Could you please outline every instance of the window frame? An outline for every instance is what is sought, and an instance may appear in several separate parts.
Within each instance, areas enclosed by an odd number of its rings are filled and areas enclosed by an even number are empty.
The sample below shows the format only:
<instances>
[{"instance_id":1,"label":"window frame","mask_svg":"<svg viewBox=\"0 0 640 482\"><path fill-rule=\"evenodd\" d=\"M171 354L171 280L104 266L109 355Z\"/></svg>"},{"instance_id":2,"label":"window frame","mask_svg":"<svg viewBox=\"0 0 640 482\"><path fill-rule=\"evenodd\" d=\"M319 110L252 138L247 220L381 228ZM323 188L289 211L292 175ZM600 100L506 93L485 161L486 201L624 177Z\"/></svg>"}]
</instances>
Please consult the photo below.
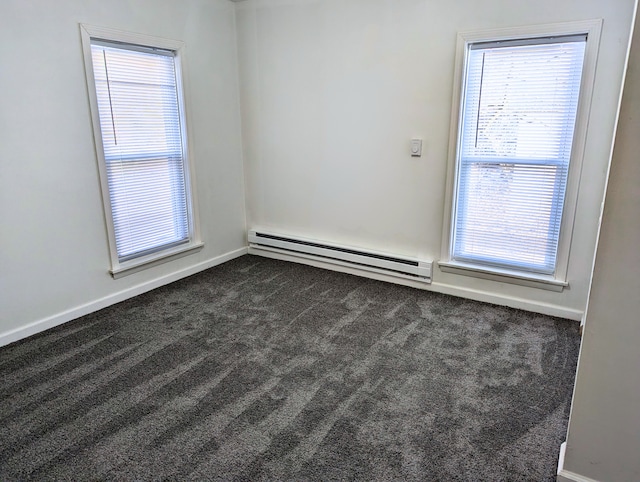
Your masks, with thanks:
<instances>
[{"instance_id":1,"label":"window frame","mask_svg":"<svg viewBox=\"0 0 640 482\"><path fill-rule=\"evenodd\" d=\"M187 108L187 90L185 84L186 75L185 68L185 42L109 28L80 24L81 35L94 142L97 159L104 212L104 218L108 241L111 263L110 274L115 279L197 252L204 246L200 233L197 199L194 180L195 169L190 139L187 134L190 124ZM169 50L175 53L174 62L176 74L176 86L181 125L182 149L189 236L188 242L123 261L118 258L113 217L99 114L91 48L91 40L98 40L132 46L139 46L152 49Z\"/></svg>"},{"instance_id":2,"label":"window frame","mask_svg":"<svg viewBox=\"0 0 640 482\"><path fill-rule=\"evenodd\" d=\"M598 51L602 27L602 19L533 26L462 32L458 34L457 40L448 157L447 177L441 248L441 258L439 263L440 271L561 292L569 284L567 278L569 255L577 206L579 186L586 141L588 124L594 84ZM547 275L483 265L460 262L452 259L453 247L453 234L459 162L459 153L461 136L463 100L467 67L467 54L471 45L482 42L496 42L571 35L587 35L585 54L575 127L559 238L555 274Z\"/></svg>"}]
</instances>

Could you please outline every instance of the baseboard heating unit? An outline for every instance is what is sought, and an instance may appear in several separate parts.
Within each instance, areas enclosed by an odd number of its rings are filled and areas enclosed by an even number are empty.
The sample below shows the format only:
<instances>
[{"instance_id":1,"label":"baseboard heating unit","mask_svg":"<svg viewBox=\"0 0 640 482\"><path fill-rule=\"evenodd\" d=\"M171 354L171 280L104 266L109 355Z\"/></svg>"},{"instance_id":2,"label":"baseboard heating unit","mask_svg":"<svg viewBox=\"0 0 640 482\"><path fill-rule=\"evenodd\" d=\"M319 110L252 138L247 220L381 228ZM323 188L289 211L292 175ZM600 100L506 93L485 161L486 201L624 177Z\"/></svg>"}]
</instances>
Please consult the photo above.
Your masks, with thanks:
<instances>
[{"instance_id":1,"label":"baseboard heating unit","mask_svg":"<svg viewBox=\"0 0 640 482\"><path fill-rule=\"evenodd\" d=\"M433 261L429 261L387 253L363 249L316 240L281 234L267 231L253 229L248 232L249 254L277 257L270 253L286 255L282 257L292 256L301 262L314 261L351 269L350 271L362 271L426 283L431 283Z\"/></svg>"}]
</instances>

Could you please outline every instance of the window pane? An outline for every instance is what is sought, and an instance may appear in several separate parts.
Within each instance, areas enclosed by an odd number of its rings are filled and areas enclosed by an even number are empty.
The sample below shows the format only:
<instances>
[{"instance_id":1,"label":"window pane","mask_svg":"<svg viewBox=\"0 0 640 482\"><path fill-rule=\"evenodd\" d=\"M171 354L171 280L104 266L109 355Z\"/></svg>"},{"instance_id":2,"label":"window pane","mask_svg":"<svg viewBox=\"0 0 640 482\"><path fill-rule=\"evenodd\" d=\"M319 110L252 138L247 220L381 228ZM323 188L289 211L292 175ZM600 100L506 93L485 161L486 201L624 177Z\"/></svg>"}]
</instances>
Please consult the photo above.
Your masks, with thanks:
<instances>
[{"instance_id":1,"label":"window pane","mask_svg":"<svg viewBox=\"0 0 640 482\"><path fill-rule=\"evenodd\" d=\"M92 54L102 136L118 257L122 261L189 241L189 227L179 106L173 56L133 50L100 42L92 45Z\"/></svg>"},{"instance_id":2,"label":"window pane","mask_svg":"<svg viewBox=\"0 0 640 482\"><path fill-rule=\"evenodd\" d=\"M549 274L554 273L564 198L576 116L586 38L554 43L547 39L539 44L509 44L469 50L463 106L452 258L457 260Z\"/></svg>"}]
</instances>

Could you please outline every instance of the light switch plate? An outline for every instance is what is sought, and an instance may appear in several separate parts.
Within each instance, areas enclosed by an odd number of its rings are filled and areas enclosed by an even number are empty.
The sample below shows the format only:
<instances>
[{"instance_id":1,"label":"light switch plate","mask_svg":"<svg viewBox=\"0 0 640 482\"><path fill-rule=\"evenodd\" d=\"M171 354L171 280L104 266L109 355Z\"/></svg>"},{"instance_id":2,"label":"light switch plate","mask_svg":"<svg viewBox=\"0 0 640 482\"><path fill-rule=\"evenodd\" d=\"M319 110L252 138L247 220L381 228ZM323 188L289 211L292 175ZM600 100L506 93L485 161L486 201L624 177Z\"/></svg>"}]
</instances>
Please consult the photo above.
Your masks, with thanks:
<instances>
[{"instance_id":1,"label":"light switch plate","mask_svg":"<svg viewBox=\"0 0 640 482\"><path fill-rule=\"evenodd\" d=\"M422 139L412 139L411 142L411 156L414 157L421 157L422 153Z\"/></svg>"}]
</instances>

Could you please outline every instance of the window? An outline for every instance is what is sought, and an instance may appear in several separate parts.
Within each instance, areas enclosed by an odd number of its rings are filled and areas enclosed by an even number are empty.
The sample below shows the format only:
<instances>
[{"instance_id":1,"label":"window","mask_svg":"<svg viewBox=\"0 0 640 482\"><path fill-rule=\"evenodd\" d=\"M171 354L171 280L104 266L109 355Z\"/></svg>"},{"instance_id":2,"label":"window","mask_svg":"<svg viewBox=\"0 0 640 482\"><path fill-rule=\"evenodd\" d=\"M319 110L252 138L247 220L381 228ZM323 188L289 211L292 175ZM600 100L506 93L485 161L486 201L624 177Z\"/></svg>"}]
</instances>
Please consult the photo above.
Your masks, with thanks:
<instances>
[{"instance_id":1,"label":"window","mask_svg":"<svg viewBox=\"0 0 640 482\"><path fill-rule=\"evenodd\" d=\"M151 39L133 35L134 42L122 41L121 36L99 29L83 26L86 51L88 43L91 58L87 65L91 103L104 199L112 256L112 273L115 274L199 247L194 232L194 219L189 183L189 167L186 156L186 134L177 43L159 39Z\"/></svg>"},{"instance_id":2,"label":"window","mask_svg":"<svg viewBox=\"0 0 640 482\"><path fill-rule=\"evenodd\" d=\"M459 116L456 132L455 163L447 254L448 261L440 264L446 268L462 268L514 277L563 282L564 272L558 272L563 230L571 230L573 213L566 210L570 172L579 170L579 149L575 149L576 129L586 130L585 114L578 125L579 106L584 92L585 55L591 28L580 32L560 33L492 39L465 40Z\"/></svg>"}]
</instances>

